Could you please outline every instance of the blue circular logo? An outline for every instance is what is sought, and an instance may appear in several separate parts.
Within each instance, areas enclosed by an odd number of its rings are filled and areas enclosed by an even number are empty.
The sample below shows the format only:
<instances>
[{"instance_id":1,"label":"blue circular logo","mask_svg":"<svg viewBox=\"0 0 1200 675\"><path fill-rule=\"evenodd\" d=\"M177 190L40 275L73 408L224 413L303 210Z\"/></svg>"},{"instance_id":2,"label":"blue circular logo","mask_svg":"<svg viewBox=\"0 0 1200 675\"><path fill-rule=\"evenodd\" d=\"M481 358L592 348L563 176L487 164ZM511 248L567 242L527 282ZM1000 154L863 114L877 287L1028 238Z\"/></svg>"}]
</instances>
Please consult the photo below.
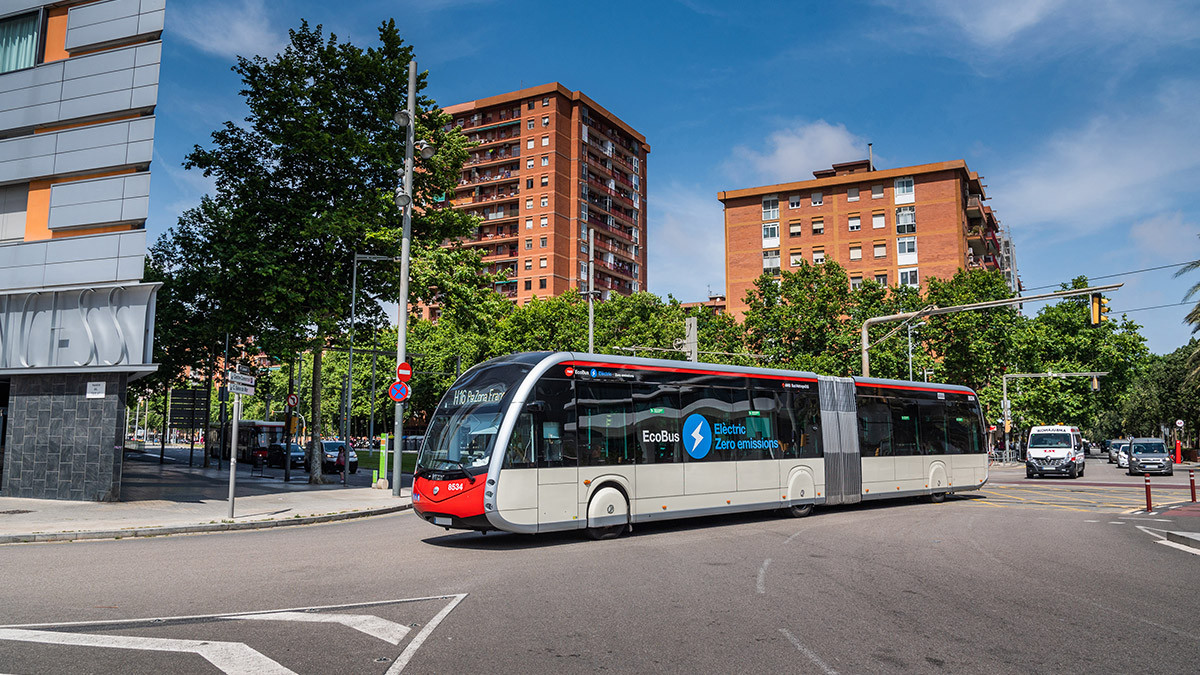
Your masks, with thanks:
<instances>
[{"instance_id":1,"label":"blue circular logo","mask_svg":"<svg viewBox=\"0 0 1200 675\"><path fill-rule=\"evenodd\" d=\"M689 455L695 459L702 459L707 455L711 448L713 437L711 428L705 417L700 414L692 414L685 421L683 426L682 439Z\"/></svg>"},{"instance_id":2,"label":"blue circular logo","mask_svg":"<svg viewBox=\"0 0 1200 675\"><path fill-rule=\"evenodd\" d=\"M593 378L597 377L597 370L594 368L590 370L590 376Z\"/></svg>"}]
</instances>

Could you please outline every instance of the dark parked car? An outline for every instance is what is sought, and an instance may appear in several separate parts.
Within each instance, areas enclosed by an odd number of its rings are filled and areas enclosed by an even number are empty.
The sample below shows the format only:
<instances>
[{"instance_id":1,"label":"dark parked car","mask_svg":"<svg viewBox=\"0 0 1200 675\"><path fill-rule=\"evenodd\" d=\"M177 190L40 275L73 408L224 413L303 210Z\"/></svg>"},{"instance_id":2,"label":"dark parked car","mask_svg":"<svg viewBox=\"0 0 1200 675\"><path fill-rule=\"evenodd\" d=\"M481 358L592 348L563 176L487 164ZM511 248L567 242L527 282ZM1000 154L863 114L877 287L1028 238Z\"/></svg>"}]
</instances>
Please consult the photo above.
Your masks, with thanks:
<instances>
[{"instance_id":1,"label":"dark parked car","mask_svg":"<svg viewBox=\"0 0 1200 675\"><path fill-rule=\"evenodd\" d=\"M305 468L306 464L306 452L301 446L295 443L290 443L290 450L291 468ZM268 466L275 467L283 467L283 446L280 444L274 444L269 447L267 459Z\"/></svg>"},{"instance_id":2,"label":"dark parked car","mask_svg":"<svg viewBox=\"0 0 1200 675\"><path fill-rule=\"evenodd\" d=\"M331 440L322 440L323 452L323 473L337 473L336 461L340 450L345 446L349 446L349 472L353 474L357 472L358 468L358 460L357 455L353 447L343 441Z\"/></svg>"},{"instance_id":3,"label":"dark parked car","mask_svg":"<svg viewBox=\"0 0 1200 675\"><path fill-rule=\"evenodd\" d=\"M1162 439L1156 438L1133 438L1129 444L1128 475L1156 473L1168 475L1173 475L1173 459Z\"/></svg>"}]
</instances>

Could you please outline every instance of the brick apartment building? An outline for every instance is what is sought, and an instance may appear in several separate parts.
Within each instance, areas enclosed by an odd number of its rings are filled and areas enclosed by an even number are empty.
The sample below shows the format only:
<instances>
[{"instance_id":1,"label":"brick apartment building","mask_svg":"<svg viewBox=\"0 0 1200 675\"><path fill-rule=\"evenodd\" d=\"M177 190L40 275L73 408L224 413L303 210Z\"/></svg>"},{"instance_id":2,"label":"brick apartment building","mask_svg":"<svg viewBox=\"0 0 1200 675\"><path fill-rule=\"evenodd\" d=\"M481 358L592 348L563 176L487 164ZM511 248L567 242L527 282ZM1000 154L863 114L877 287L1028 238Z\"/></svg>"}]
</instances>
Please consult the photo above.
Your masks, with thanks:
<instances>
[{"instance_id":1,"label":"brick apartment building","mask_svg":"<svg viewBox=\"0 0 1200 675\"><path fill-rule=\"evenodd\" d=\"M119 499L127 382L157 369L151 361L157 284L142 283L152 154L165 0L6 0L0 4L0 431L0 460L4 464L0 492L3 496L87 500Z\"/></svg>"},{"instance_id":2,"label":"brick apartment building","mask_svg":"<svg viewBox=\"0 0 1200 675\"><path fill-rule=\"evenodd\" d=\"M586 289L588 228L596 230L596 287L603 299L614 293L628 294L646 289L646 161L650 148L643 135L579 91L570 91L558 82L450 106L444 109L476 146L471 148L452 206L480 217L480 228L462 244L482 250L490 271L507 271L510 278L496 289L519 304L535 297L555 296L575 287Z\"/></svg>"},{"instance_id":3,"label":"brick apartment building","mask_svg":"<svg viewBox=\"0 0 1200 675\"><path fill-rule=\"evenodd\" d=\"M746 309L744 298L756 278L765 272L774 274L799 266L802 260L814 264L833 259L847 269L854 288L868 278L887 285L921 286L927 277L950 278L961 268L1001 270L1013 291L1019 290L1013 247L991 207L982 204L987 198L979 177L960 160L877 171L869 160L860 160L813 172L813 180L719 192L717 197L724 205L726 265L726 293L729 311L740 317Z\"/></svg>"}]
</instances>

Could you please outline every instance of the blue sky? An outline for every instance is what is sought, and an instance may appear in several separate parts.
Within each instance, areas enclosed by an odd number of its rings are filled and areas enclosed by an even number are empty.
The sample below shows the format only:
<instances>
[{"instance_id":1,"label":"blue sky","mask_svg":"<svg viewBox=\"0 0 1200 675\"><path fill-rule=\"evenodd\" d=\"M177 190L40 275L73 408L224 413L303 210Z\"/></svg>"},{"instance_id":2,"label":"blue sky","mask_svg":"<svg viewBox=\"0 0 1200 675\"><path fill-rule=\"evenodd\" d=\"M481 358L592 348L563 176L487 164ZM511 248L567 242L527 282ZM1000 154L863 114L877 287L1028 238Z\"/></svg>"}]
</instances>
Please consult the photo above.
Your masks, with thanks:
<instances>
[{"instance_id":1,"label":"blue sky","mask_svg":"<svg viewBox=\"0 0 1200 675\"><path fill-rule=\"evenodd\" d=\"M725 2L714 0L503 2L491 0L385 0L332 3L312 0L170 0L168 7L159 101L149 234L156 239L211 186L200 174L182 170L183 157L224 121L244 116L232 65L236 55L275 54L302 17L360 45L373 44L380 21L393 17L430 77L428 93L443 106L554 81L581 90L642 132L648 140L649 291L690 302L724 290L721 190L811 178L811 170L866 156L866 144L873 141L878 169L963 158L984 179L992 206L1016 242L1018 267L1027 290L1057 284L1078 275L1112 274L1200 259L1200 224L1195 197L1200 169L1200 5L1184 1L1126 2L1103 0L884 0L853 2ZM1126 286L1112 296L1113 313L1181 302L1200 274L1177 279L1169 269L1120 277ZM1169 352L1187 341L1192 329L1181 322L1188 305L1131 312L1155 353Z\"/></svg>"}]
</instances>

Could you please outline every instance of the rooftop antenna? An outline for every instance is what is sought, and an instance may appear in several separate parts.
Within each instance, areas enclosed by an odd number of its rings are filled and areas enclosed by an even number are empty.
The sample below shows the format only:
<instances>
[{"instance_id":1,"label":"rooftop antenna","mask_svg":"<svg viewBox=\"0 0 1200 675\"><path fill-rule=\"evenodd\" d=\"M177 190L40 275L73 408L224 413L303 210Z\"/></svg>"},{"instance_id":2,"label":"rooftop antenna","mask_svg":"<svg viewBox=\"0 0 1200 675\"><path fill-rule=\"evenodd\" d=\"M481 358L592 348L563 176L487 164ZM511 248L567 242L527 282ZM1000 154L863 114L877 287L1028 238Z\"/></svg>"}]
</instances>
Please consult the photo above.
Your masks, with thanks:
<instances>
[{"instance_id":1,"label":"rooftop antenna","mask_svg":"<svg viewBox=\"0 0 1200 675\"><path fill-rule=\"evenodd\" d=\"M874 171L873 160L873 143L868 143L868 171Z\"/></svg>"}]
</instances>

